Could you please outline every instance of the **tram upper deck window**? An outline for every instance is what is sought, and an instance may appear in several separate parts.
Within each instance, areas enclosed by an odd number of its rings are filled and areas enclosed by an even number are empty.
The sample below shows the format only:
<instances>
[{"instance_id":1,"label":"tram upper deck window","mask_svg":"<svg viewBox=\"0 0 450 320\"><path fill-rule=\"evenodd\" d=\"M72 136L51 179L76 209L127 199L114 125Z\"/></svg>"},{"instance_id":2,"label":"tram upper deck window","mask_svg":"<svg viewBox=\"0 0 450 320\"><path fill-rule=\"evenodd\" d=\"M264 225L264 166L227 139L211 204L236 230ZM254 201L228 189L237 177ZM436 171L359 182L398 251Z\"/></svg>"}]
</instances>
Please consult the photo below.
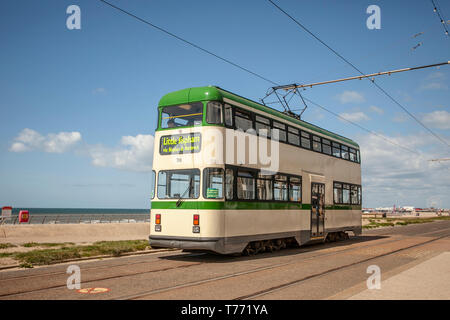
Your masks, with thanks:
<instances>
[{"instance_id":1,"label":"tram upper deck window","mask_svg":"<svg viewBox=\"0 0 450 320\"><path fill-rule=\"evenodd\" d=\"M300 144L299 131L297 128L295 128L288 126L288 142L297 146L301 145Z\"/></svg>"},{"instance_id":2,"label":"tram upper deck window","mask_svg":"<svg viewBox=\"0 0 450 320\"><path fill-rule=\"evenodd\" d=\"M356 151L355 149L351 148L349 148L349 155L350 161L355 162L357 162Z\"/></svg>"},{"instance_id":3,"label":"tram upper deck window","mask_svg":"<svg viewBox=\"0 0 450 320\"><path fill-rule=\"evenodd\" d=\"M343 145L341 145L341 154L343 159L349 160L349 156L348 147Z\"/></svg>"},{"instance_id":4,"label":"tram upper deck window","mask_svg":"<svg viewBox=\"0 0 450 320\"><path fill-rule=\"evenodd\" d=\"M238 170L237 177L237 198L240 199L247 200L251 200L255 199L255 179L253 173L249 171Z\"/></svg>"},{"instance_id":5,"label":"tram upper deck window","mask_svg":"<svg viewBox=\"0 0 450 320\"><path fill-rule=\"evenodd\" d=\"M171 106L163 107L161 111L161 128L170 128L201 125L202 124L203 110L203 105L201 102Z\"/></svg>"},{"instance_id":6,"label":"tram upper deck window","mask_svg":"<svg viewBox=\"0 0 450 320\"><path fill-rule=\"evenodd\" d=\"M224 112L225 124L225 125L229 127L233 127L233 117L232 106L228 104L225 104Z\"/></svg>"},{"instance_id":7,"label":"tram upper deck window","mask_svg":"<svg viewBox=\"0 0 450 320\"><path fill-rule=\"evenodd\" d=\"M182 170L163 170L158 173L158 183L157 194L159 199L196 199L199 197L200 183L200 169L184 169Z\"/></svg>"},{"instance_id":8,"label":"tram upper deck window","mask_svg":"<svg viewBox=\"0 0 450 320\"><path fill-rule=\"evenodd\" d=\"M236 129L240 129L244 131L245 132L248 130L253 128L253 123L252 118L250 113L240 109L235 109L235 120L234 118Z\"/></svg>"},{"instance_id":9,"label":"tram upper deck window","mask_svg":"<svg viewBox=\"0 0 450 320\"><path fill-rule=\"evenodd\" d=\"M321 138L317 136L313 136L313 150L318 152L322 152L321 139Z\"/></svg>"},{"instance_id":10,"label":"tram upper deck window","mask_svg":"<svg viewBox=\"0 0 450 320\"><path fill-rule=\"evenodd\" d=\"M322 147L323 153L330 155L331 155L331 144L330 140L329 140L322 138Z\"/></svg>"},{"instance_id":11,"label":"tram upper deck window","mask_svg":"<svg viewBox=\"0 0 450 320\"><path fill-rule=\"evenodd\" d=\"M212 124L221 124L223 123L222 116L222 104L216 101L211 101L207 103L206 121L207 123Z\"/></svg>"},{"instance_id":12,"label":"tram upper deck window","mask_svg":"<svg viewBox=\"0 0 450 320\"><path fill-rule=\"evenodd\" d=\"M332 142L332 147L333 145L332 150L333 156L338 157L340 158L341 156L340 144L338 143Z\"/></svg>"},{"instance_id":13,"label":"tram upper deck window","mask_svg":"<svg viewBox=\"0 0 450 320\"><path fill-rule=\"evenodd\" d=\"M256 115L255 118L255 125L258 135L266 137L270 137L271 133L270 120L266 118Z\"/></svg>"},{"instance_id":14,"label":"tram upper deck window","mask_svg":"<svg viewBox=\"0 0 450 320\"><path fill-rule=\"evenodd\" d=\"M286 125L282 123L275 121L273 121L273 128L274 130L278 130L279 134L279 136L278 141L285 142L286 142Z\"/></svg>"},{"instance_id":15,"label":"tram upper deck window","mask_svg":"<svg viewBox=\"0 0 450 320\"><path fill-rule=\"evenodd\" d=\"M301 145L302 147L307 149L311 149L310 133L303 131L301 133Z\"/></svg>"}]
</instances>

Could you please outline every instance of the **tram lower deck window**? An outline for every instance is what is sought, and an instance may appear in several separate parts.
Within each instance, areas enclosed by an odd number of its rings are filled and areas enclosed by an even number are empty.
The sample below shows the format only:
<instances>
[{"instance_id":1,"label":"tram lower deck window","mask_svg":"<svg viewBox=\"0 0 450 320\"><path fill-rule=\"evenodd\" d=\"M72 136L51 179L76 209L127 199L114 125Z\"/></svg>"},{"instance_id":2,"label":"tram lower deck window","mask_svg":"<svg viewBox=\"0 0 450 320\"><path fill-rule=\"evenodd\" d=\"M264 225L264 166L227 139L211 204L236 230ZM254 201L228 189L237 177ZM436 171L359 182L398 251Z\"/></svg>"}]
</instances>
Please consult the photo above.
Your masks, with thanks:
<instances>
[{"instance_id":1,"label":"tram lower deck window","mask_svg":"<svg viewBox=\"0 0 450 320\"><path fill-rule=\"evenodd\" d=\"M159 199L196 199L199 197L200 185L200 169L183 169L181 170L163 170L158 173L158 182L157 195Z\"/></svg>"},{"instance_id":2,"label":"tram lower deck window","mask_svg":"<svg viewBox=\"0 0 450 320\"><path fill-rule=\"evenodd\" d=\"M255 179L253 173L254 172L247 171L243 171L239 170L237 176L237 198L240 199L247 200L251 200L255 199Z\"/></svg>"},{"instance_id":3,"label":"tram lower deck window","mask_svg":"<svg viewBox=\"0 0 450 320\"><path fill-rule=\"evenodd\" d=\"M205 168L204 171L204 198L213 199L219 199L223 198L224 173L222 168Z\"/></svg>"}]
</instances>

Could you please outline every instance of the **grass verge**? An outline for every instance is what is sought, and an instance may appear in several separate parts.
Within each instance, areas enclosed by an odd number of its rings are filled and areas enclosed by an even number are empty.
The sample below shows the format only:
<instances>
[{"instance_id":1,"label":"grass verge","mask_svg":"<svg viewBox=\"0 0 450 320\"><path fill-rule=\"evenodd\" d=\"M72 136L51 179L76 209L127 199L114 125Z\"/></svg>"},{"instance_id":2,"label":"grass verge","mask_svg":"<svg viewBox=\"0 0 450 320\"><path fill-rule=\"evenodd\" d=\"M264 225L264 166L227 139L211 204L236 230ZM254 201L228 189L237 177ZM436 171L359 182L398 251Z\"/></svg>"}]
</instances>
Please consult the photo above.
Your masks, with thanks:
<instances>
[{"instance_id":1,"label":"grass verge","mask_svg":"<svg viewBox=\"0 0 450 320\"><path fill-rule=\"evenodd\" d=\"M450 220L450 216L444 216L440 217L422 218L413 219L415 218L410 219L410 218L405 219L397 218L370 219L369 220L369 224L363 226L363 229L370 229L389 226L393 227L397 225L406 226L404 225L415 224L428 223L430 222L446 220ZM382 222L379 221L384 221Z\"/></svg>"},{"instance_id":2,"label":"grass verge","mask_svg":"<svg viewBox=\"0 0 450 320\"><path fill-rule=\"evenodd\" d=\"M16 245L9 243L0 243L0 249L8 249L6 248L16 247Z\"/></svg>"},{"instance_id":3,"label":"grass verge","mask_svg":"<svg viewBox=\"0 0 450 320\"><path fill-rule=\"evenodd\" d=\"M38 249L25 252L16 252L8 253L8 257L18 260L22 267L31 267L34 265L45 265L57 263L72 259L104 255L119 256L124 253L144 250L148 248L148 240L131 240L127 241L106 241L96 242L91 245L80 245L64 246L60 248L44 249ZM37 245L42 246L42 243Z\"/></svg>"}]
</instances>

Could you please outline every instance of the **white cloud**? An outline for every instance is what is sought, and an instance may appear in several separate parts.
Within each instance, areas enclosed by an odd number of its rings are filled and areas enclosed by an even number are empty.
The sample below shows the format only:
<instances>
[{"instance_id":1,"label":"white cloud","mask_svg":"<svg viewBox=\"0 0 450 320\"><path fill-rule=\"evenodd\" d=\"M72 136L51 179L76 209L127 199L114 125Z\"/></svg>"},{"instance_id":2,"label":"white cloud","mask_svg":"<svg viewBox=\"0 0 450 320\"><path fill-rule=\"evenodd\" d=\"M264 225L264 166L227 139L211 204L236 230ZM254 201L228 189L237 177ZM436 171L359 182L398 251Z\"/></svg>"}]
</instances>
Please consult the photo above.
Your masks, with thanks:
<instances>
[{"instance_id":1,"label":"white cloud","mask_svg":"<svg viewBox=\"0 0 450 320\"><path fill-rule=\"evenodd\" d=\"M369 107L370 111L371 111L380 115L384 114L384 110L376 106L371 106Z\"/></svg>"},{"instance_id":2,"label":"white cloud","mask_svg":"<svg viewBox=\"0 0 450 320\"><path fill-rule=\"evenodd\" d=\"M419 89L422 90L447 90L448 88L447 84L444 82L446 78L445 74L441 72L434 72L427 76L426 81L427 79L427 83L421 85Z\"/></svg>"},{"instance_id":3,"label":"white cloud","mask_svg":"<svg viewBox=\"0 0 450 320\"><path fill-rule=\"evenodd\" d=\"M95 95L96 94L104 94L106 93L106 89L102 87L100 87L95 89L91 92Z\"/></svg>"},{"instance_id":4,"label":"white cloud","mask_svg":"<svg viewBox=\"0 0 450 320\"><path fill-rule=\"evenodd\" d=\"M353 122L357 122L366 120L370 120L370 119L365 113L361 112L354 112L352 113L340 113L339 116L345 119Z\"/></svg>"},{"instance_id":5,"label":"white cloud","mask_svg":"<svg viewBox=\"0 0 450 320\"><path fill-rule=\"evenodd\" d=\"M77 149L73 148L82 140L80 132L67 132L51 133L45 136L29 128L24 128L14 140L9 149L12 152L20 152L41 151L51 153L61 153L69 151L74 151L78 154L90 157L94 166L105 167L109 167L123 170L144 172L151 171L152 166L153 154L154 137L150 135L139 134L135 136L123 136L120 141L120 146L113 148L105 146L101 144L95 145L86 144L78 145Z\"/></svg>"},{"instance_id":6,"label":"white cloud","mask_svg":"<svg viewBox=\"0 0 450 320\"><path fill-rule=\"evenodd\" d=\"M448 89L448 86L446 84L437 82L430 82L432 83L425 84L420 87L421 90L444 90Z\"/></svg>"},{"instance_id":7,"label":"white cloud","mask_svg":"<svg viewBox=\"0 0 450 320\"><path fill-rule=\"evenodd\" d=\"M375 136L371 135L362 136L358 140L361 149L363 190L363 206L368 207L400 205L410 205L418 207L430 206L434 203L444 207L450 207L450 171L446 162L431 162L429 159L442 158L441 147L431 135L424 133L392 137L387 136L388 139L400 145L410 149L424 151L419 154L414 154Z\"/></svg>"},{"instance_id":8,"label":"white cloud","mask_svg":"<svg viewBox=\"0 0 450 320\"><path fill-rule=\"evenodd\" d=\"M81 141L81 134L78 132L67 132L51 133L46 136L44 136L37 132L28 128L24 128L14 140L9 150L13 152L42 151L52 153L63 153Z\"/></svg>"},{"instance_id":9,"label":"white cloud","mask_svg":"<svg viewBox=\"0 0 450 320\"><path fill-rule=\"evenodd\" d=\"M88 153L92 160L93 165L101 167L110 167L123 170L144 172L151 171L153 155L154 137L151 135L138 134L137 136L123 136L121 140L121 146L114 148L109 148L102 145L88 146Z\"/></svg>"},{"instance_id":10,"label":"white cloud","mask_svg":"<svg viewBox=\"0 0 450 320\"><path fill-rule=\"evenodd\" d=\"M342 104L349 103L360 103L365 101L365 99L363 95L355 91L344 91L344 92L336 96L336 97Z\"/></svg>"},{"instance_id":11,"label":"white cloud","mask_svg":"<svg viewBox=\"0 0 450 320\"><path fill-rule=\"evenodd\" d=\"M407 121L408 119L407 115L403 113L397 113L395 117L393 118L392 119L393 122L399 123L403 123Z\"/></svg>"},{"instance_id":12,"label":"white cloud","mask_svg":"<svg viewBox=\"0 0 450 320\"><path fill-rule=\"evenodd\" d=\"M428 125L435 128L442 129L450 129L450 113L444 110L442 111L436 111L426 114L423 118L423 122Z\"/></svg>"}]
</instances>

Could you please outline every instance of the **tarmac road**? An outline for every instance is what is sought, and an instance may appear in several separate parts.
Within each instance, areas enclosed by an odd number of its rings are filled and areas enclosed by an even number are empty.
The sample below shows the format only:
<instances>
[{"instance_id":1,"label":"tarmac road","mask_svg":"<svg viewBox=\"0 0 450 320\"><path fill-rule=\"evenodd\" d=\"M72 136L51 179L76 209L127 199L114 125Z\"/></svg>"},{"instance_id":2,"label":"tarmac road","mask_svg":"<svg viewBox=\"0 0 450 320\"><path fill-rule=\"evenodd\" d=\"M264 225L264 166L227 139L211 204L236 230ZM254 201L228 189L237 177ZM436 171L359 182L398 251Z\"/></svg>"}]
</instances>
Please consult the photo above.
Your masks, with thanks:
<instances>
[{"instance_id":1,"label":"tarmac road","mask_svg":"<svg viewBox=\"0 0 450 320\"><path fill-rule=\"evenodd\" d=\"M95 261L77 262L81 273L81 287L89 293L82 293L67 288L67 280L70 275L66 273L70 263L32 269L0 272L0 299L66 299L70 300L87 299L203 299L296 299L450 299L450 220L429 223L365 231L361 236L344 241L293 248L271 253L264 253L249 257L222 256L204 253L187 253L179 251L163 252L137 256L114 258ZM381 276L380 289L368 289L367 280L373 274L367 272L368 266L377 266ZM106 288L107 290L89 290L89 288Z\"/></svg>"}]
</instances>

